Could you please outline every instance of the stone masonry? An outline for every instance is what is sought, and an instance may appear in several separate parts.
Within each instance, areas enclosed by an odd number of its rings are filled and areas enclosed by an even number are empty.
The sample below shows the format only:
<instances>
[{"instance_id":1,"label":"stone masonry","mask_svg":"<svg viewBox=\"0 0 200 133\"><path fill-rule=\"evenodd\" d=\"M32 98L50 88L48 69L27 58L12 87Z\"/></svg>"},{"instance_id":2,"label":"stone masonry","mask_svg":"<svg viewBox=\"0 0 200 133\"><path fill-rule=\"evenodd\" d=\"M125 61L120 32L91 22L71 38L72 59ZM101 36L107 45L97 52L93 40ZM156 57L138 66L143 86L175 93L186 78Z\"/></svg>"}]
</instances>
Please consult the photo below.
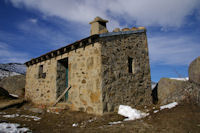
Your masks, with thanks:
<instances>
[{"instance_id":1,"label":"stone masonry","mask_svg":"<svg viewBox=\"0 0 200 133\"><path fill-rule=\"evenodd\" d=\"M151 82L149 61L146 31L144 28L134 28L134 30L127 29L124 31L108 32L106 28L107 19L106 21L98 17L93 21L91 23L92 30L91 36L56 50L52 51L32 60L26 62L27 67L25 93L25 98L33 103L41 105L52 106L56 100L63 92L67 88L66 83L66 79L71 88L68 92L68 99L62 98L60 102L65 103L72 110L78 110L90 113L101 115L106 112L110 112L117 111L117 109L120 104L129 105L135 107L149 105L151 104ZM66 75L67 69L68 67L68 75Z\"/></svg>"},{"instance_id":2,"label":"stone masonry","mask_svg":"<svg viewBox=\"0 0 200 133\"><path fill-rule=\"evenodd\" d=\"M102 47L101 51L102 61L102 75L103 79L102 86L103 95L102 93L104 110L106 112L111 112L117 109L120 104L130 105L134 107L145 105L150 105L151 100L150 97L151 86L150 71L148 51L147 42L145 33L140 33L136 34L132 34L115 36L109 36L102 38ZM128 72L128 59L130 56L133 60L132 65L133 72L131 73Z\"/></svg>"}]
</instances>

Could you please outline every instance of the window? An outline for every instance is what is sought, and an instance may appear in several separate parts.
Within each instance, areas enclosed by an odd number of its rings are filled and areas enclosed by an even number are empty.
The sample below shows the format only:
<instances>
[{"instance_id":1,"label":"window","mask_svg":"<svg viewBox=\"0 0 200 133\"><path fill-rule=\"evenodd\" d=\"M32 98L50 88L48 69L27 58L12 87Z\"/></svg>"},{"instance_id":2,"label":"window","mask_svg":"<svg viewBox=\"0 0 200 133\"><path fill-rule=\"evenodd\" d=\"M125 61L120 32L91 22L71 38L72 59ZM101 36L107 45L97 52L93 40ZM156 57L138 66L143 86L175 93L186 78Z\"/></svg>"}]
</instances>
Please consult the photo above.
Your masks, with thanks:
<instances>
[{"instance_id":1,"label":"window","mask_svg":"<svg viewBox=\"0 0 200 133\"><path fill-rule=\"evenodd\" d=\"M39 78L45 78L46 77L46 73L43 72L43 65L40 65L39 68Z\"/></svg>"},{"instance_id":2,"label":"window","mask_svg":"<svg viewBox=\"0 0 200 133\"><path fill-rule=\"evenodd\" d=\"M129 57L128 58L128 71L129 73L133 73L133 58Z\"/></svg>"}]
</instances>

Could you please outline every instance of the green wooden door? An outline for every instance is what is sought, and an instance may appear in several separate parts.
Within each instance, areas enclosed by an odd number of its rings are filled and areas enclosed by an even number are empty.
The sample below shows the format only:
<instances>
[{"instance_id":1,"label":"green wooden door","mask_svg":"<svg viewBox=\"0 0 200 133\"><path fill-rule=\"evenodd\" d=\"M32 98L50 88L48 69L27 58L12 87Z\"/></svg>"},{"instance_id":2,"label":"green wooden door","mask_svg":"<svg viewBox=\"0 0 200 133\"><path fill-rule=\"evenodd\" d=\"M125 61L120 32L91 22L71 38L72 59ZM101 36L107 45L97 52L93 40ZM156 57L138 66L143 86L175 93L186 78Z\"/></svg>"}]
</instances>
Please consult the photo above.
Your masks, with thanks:
<instances>
[{"instance_id":1,"label":"green wooden door","mask_svg":"<svg viewBox=\"0 0 200 133\"><path fill-rule=\"evenodd\" d=\"M68 65L66 68L66 88L68 88ZM65 95L65 99L67 102L68 98L68 90Z\"/></svg>"}]
</instances>

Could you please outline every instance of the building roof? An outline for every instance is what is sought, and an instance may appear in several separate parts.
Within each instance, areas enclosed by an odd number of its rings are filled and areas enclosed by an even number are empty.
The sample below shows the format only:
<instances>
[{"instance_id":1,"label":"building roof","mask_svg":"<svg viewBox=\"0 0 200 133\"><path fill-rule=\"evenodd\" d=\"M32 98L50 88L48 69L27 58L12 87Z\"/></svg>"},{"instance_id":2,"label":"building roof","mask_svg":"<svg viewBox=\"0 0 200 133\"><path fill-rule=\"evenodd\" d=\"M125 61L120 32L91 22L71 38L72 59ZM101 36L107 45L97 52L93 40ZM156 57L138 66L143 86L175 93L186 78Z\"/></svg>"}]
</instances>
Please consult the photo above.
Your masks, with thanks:
<instances>
[{"instance_id":1,"label":"building roof","mask_svg":"<svg viewBox=\"0 0 200 133\"><path fill-rule=\"evenodd\" d=\"M111 32L100 34L96 34L85 38L77 41L73 43L66 46L60 48L56 50L51 51L36 58L34 58L29 61L25 62L26 66L28 66L36 64L43 61L48 60L52 58L56 57L65 53L67 53L73 50L75 50L82 47L86 47L86 46L94 43L99 41L99 38L111 36L120 35L129 34L133 34L137 33L146 32L146 29L139 29L137 30L123 31L115 32Z\"/></svg>"}]
</instances>

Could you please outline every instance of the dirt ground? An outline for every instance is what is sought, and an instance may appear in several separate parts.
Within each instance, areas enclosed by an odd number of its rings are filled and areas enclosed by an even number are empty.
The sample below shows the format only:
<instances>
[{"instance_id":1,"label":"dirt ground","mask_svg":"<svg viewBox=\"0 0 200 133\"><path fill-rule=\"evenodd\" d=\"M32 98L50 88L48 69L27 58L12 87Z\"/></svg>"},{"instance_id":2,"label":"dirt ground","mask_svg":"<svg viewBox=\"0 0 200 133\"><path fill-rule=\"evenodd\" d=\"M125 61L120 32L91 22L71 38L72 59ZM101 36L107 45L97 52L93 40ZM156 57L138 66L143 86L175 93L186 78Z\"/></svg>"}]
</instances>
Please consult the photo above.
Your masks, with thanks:
<instances>
[{"instance_id":1,"label":"dirt ground","mask_svg":"<svg viewBox=\"0 0 200 133\"><path fill-rule=\"evenodd\" d=\"M19 108L11 108L4 110L0 110L0 122L14 123L18 123L23 127L27 127L34 133L74 133L78 132L97 133L101 132L116 133L123 133L121 132L130 133L138 133L136 132L143 133L200 133L200 107L195 105L183 104L171 109L165 109L156 113L150 112L150 115L145 118L137 120L131 121L126 121L119 124L111 125L108 123L111 122L121 121L125 118L117 114L107 114L103 116L97 116L91 115L81 112L72 112L68 110L63 111L58 114L45 112L41 113L34 113L26 109L30 106L25 105ZM14 114L36 116L41 118L40 120L36 121L31 118L20 117L10 118L6 118L2 115L9 115ZM72 124L77 124L77 126L73 127Z\"/></svg>"}]
</instances>

